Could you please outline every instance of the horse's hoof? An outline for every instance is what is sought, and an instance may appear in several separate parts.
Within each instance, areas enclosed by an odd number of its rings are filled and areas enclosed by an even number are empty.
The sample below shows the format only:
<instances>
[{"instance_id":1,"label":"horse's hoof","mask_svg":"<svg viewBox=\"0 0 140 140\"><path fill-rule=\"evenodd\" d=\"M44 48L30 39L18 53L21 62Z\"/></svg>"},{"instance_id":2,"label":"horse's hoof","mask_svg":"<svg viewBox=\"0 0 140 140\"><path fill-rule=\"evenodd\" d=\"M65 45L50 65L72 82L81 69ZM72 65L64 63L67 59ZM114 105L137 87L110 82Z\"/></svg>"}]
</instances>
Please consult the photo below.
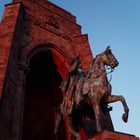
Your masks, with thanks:
<instances>
[{"instance_id":1,"label":"horse's hoof","mask_svg":"<svg viewBox=\"0 0 140 140\"><path fill-rule=\"evenodd\" d=\"M126 124L128 120L128 114L124 113L122 117L123 120Z\"/></svg>"}]
</instances>

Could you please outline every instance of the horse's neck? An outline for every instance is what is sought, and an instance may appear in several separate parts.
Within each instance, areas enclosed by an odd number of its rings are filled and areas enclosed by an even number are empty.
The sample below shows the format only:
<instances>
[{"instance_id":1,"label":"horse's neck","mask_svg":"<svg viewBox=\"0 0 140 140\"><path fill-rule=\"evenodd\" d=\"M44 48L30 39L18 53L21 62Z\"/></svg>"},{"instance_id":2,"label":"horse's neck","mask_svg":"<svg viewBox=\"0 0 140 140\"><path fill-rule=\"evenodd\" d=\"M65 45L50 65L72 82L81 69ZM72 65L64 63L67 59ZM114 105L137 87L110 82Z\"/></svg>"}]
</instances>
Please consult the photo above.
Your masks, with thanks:
<instances>
[{"instance_id":1,"label":"horse's neck","mask_svg":"<svg viewBox=\"0 0 140 140\"><path fill-rule=\"evenodd\" d=\"M105 70L105 66L100 57L97 57L97 58L94 63L93 68L93 70L98 71L102 73L103 73L107 72Z\"/></svg>"},{"instance_id":2,"label":"horse's neck","mask_svg":"<svg viewBox=\"0 0 140 140\"><path fill-rule=\"evenodd\" d=\"M104 63L101 61L100 57L97 57L94 61L94 62L91 68L90 69L89 73L92 74L93 77L102 77L104 80L106 77L106 72Z\"/></svg>"}]
</instances>

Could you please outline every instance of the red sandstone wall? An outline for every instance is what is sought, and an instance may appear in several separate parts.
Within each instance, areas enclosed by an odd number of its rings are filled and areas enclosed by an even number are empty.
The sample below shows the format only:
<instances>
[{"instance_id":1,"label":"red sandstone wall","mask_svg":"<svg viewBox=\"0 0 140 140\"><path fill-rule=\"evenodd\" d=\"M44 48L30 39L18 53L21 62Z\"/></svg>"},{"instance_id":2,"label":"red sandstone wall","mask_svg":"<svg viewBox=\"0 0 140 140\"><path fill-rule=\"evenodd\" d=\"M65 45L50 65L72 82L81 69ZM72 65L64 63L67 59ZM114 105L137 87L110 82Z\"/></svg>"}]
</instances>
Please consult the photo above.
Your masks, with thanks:
<instances>
[{"instance_id":1,"label":"red sandstone wall","mask_svg":"<svg viewBox=\"0 0 140 140\"><path fill-rule=\"evenodd\" d=\"M30 28L30 35L25 35L27 41L28 39L29 41L27 48L28 54L31 50L31 49L41 44L46 44L50 43L55 45L60 52L63 52L65 55L67 63L69 64L73 57L77 55L80 55L84 66L84 69L87 69L90 62L92 58L92 56L88 41L88 37L86 35L82 35L81 32L81 26L80 26L76 23L76 19L75 16L71 15L71 13L66 11L59 7L51 3L46 1L42 1L38 2L36 1L32 2L27 0L23 0L23 6L30 19L30 22L31 26L25 28ZM1 61L0 65L2 65L1 68L0 72L1 72L0 94L2 93L1 91L3 86L3 82L5 75L6 68L8 61L10 49L12 45L13 40L13 36L21 36L22 34L18 32L14 34L15 27L16 25L17 17L19 10L19 3L15 4L7 5L5 11L3 19L1 24L0 25L0 48L1 54L0 52ZM54 21L49 21L52 17ZM22 42L26 42L23 38ZM18 25L18 27L16 28L18 28L22 27ZM53 22L57 22L55 23L53 25ZM19 24L24 24L25 23L21 23ZM43 8L41 6L42 4Z\"/></svg>"},{"instance_id":2,"label":"red sandstone wall","mask_svg":"<svg viewBox=\"0 0 140 140\"><path fill-rule=\"evenodd\" d=\"M68 12L60 8L49 2L43 1L40 2L34 1L34 3L27 1L29 0L24 0L23 2L25 9L26 13L30 15L31 19L32 26L31 27L31 39L30 43L27 48L29 53L35 46L42 44L46 44L50 43L55 45L59 51L65 55L65 60L63 60L64 63L69 64L72 59L77 55L80 55L81 59L82 59L83 67L86 71L87 70L92 59L92 55L90 49L87 35L82 35L81 32L81 26L78 25L74 16L73 16ZM55 24L51 24L49 20L51 18L55 19L54 20ZM46 3L46 7L40 8L41 3Z\"/></svg>"},{"instance_id":3,"label":"red sandstone wall","mask_svg":"<svg viewBox=\"0 0 140 140\"><path fill-rule=\"evenodd\" d=\"M9 56L13 40L14 33L17 19L19 11L19 6L20 8L19 4L14 4L16 5L12 5L6 6L4 15L2 21L0 25L0 97L2 93L3 83L3 81L5 77L5 73L6 71L9 58Z\"/></svg>"},{"instance_id":4,"label":"red sandstone wall","mask_svg":"<svg viewBox=\"0 0 140 140\"><path fill-rule=\"evenodd\" d=\"M38 50L39 46L46 46L46 49L51 49L55 62L62 77L63 77L67 71L70 62L76 55L80 55L85 71L87 69L92 58L92 56L88 41L87 35L81 35L81 27L76 22L76 18L66 11L46 1L34 1L33 3L27 0L23 0L23 3L19 2L11 3L13 4L6 5L5 12L2 21L0 25L0 98L1 96L0 105L1 108L0 113L0 140L17 140L21 137L22 125L24 94L26 72L28 71L28 65L30 60L31 54L33 56L34 50ZM42 2L44 2L43 6Z\"/></svg>"},{"instance_id":5,"label":"red sandstone wall","mask_svg":"<svg viewBox=\"0 0 140 140\"><path fill-rule=\"evenodd\" d=\"M0 129L0 139L3 140L9 140L11 136L17 137L17 133L19 133L19 120L20 122L19 110L17 102L21 98L19 92L19 87L21 75L18 70L18 64L17 66L18 60L18 56L21 44L20 45L21 39L21 35L20 37L22 30L22 24L18 22L23 20L22 19L22 15L21 17L22 11L20 5L20 3L17 3L13 5L8 5L6 6L4 16L0 25L0 50L1 50L0 54L0 58L1 62L0 64L1 70L0 68L1 83L0 87L1 99L0 121L1 126Z\"/></svg>"}]
</instances>

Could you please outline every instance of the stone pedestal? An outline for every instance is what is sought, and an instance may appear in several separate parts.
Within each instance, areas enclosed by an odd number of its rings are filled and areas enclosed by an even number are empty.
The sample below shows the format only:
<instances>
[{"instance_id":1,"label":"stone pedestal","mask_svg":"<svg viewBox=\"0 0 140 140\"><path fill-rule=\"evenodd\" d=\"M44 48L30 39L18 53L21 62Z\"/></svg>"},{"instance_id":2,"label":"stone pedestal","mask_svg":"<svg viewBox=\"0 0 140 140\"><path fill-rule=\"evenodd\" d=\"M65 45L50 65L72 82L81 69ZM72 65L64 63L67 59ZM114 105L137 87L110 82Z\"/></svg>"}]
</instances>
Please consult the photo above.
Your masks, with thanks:
<instances>
[{"instance_id":1,"label":"stone pedestal","mask_svg":"<svg viewBox=\"0 0 140 140\"><path fill-rule=\"evenodd\" d=\"M104 131L96 135L92 138L88 139L91 140L139 140L139 138L133 135L129 134L122 133L118 132L106 131Z\"/></svg>"}]
</instances>

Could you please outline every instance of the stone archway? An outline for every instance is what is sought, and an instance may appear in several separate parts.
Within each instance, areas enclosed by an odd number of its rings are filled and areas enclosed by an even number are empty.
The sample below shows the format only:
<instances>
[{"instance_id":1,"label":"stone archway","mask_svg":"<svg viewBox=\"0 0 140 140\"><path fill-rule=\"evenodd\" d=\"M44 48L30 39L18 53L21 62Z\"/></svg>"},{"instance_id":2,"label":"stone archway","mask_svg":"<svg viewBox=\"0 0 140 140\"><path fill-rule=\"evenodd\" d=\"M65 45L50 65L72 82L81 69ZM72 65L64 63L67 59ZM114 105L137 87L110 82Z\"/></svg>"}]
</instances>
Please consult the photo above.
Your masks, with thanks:
<instances>
[{"instance_id":1,"label":"stone archway","mask_svg":"<svg viewBox=\"0 0 140 140\"><path fill-rule=\"evenodd\" d=\"M60 103L62 101L63 95L59 87L62 80L62 77L58 71L58 64L56 64L53 52L49 49L44 49L40 51L38 51L33 55L29 62L29 66L30 70L26 78L25 94L24 101L23 125L22 134L22 140L46 140L46 139L50 140L54 140L55 138L54 134L53 133L54 129L55 109ZM57 136L57 140L66 139L65 127L64 123L61 127L60 131Z\"/></svg>"}]
</instances>

